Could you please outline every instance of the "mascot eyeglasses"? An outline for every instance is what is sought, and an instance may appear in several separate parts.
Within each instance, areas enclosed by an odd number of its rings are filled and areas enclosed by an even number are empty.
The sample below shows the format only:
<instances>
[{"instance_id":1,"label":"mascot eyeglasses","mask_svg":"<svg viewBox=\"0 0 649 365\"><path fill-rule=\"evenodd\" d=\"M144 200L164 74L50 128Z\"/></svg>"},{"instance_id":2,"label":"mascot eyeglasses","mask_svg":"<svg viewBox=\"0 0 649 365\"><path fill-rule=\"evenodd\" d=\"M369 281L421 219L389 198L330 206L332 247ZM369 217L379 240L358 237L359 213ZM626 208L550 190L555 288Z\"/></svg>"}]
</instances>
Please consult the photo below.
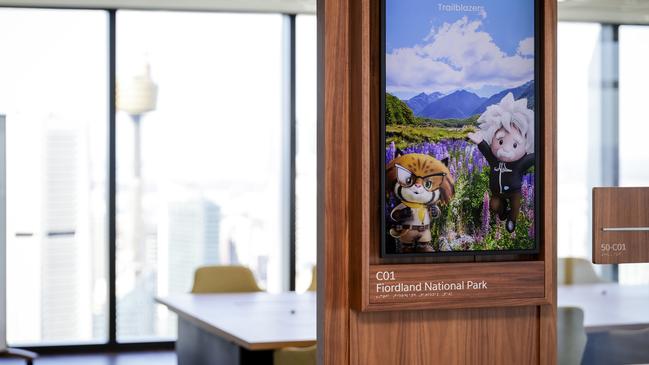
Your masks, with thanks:
<instances>
[{"instance_id":1,"label":"mascot eyeglasses","mask_svg":"<svg viewBox=\"0 0 649 365\"><path fill-rule=\"evenodd\" d=\"M424 176L418 176L412 173L405 168L397 164L394 168L397 168L397 179L400 185L404 187L412 187L415 183L419 182L426 190L431 191L438 188L442 183L447 174L444 172L440 172Z\"/></svg>"}]
</instances>

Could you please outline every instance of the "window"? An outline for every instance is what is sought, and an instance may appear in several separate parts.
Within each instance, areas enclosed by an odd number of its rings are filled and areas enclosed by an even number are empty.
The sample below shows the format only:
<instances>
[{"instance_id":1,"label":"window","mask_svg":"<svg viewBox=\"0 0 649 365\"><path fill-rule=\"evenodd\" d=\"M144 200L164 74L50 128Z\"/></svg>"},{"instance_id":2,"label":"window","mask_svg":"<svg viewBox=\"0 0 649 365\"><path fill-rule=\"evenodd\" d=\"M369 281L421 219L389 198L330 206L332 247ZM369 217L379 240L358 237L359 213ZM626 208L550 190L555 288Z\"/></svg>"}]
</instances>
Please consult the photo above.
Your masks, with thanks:
<instances>
[{"instance_id":1,"label":"window","mask_svg":"<svg viewBox=\"0 0 649 365\"><path fill-rule=\"evenodd\" d=\"M599 44L601 29L600 24L574 23L558 23L558 102L557 131L558 157L557 161L558 207L558 257L582 257L587 258L591 256L591 192L593 186L601 186L600 174L601 170L600 145L590 142L600 140L598 131L601 118L599 107L599 85L596 81L599 77Z\"/></svg>"},{"instance_id":2,"label":"window","mask_svg":"<svg viewBox=\"0 0 649 365\"><path fill-rule=\"evenodd\" d=\"M307 287L315 260L315 166L315 88L315 17L277 14L104 10L55 10L0 8L0 114L7 114L8 150L8 243L8 338L10 345L33 346L69 344L98 344L111 346L127 342L171 340L176 336L176 317L154 302L154 297L190 291L196 266L215 264L242 264L251 268L261 286L272 293L289 289L292 281L290 229L295 226L297 239L297 274L300 291ZM295 171L297 194L291 198L290 179ZM296 90L285 81L297 72ZM298 214L290 214L291 200L296 201ZM115 94L117 105L109 105Z\"/></svg>"},{"instance_id":3,"label":"window","mask_svg":"<svg viewBox=\"0 0 649 365\"><path fill-rule=\"evenodd\" d=\"M195 267L213 264L239 264L251 267L262 287L273 293L288 289L294 268L303 288L307 286L315 260L315 108L315 17L277 14L93 10L0 9L0 114L7 114L8 152L7 168L8 340L13 345L108 344L174 339L176 332L176 317L154 302L154 297L190 291ZM290 270L289 228L297 229L297 266ZM290 197L291 159L295 158L297 197ZM286 81L296 72L297 93ZM298 214L290 214L291 198L297 200ZM287 116L296 111L298 126ZM288 224L290 216L297 216L298 223ZM109 105L113 95L117 95L117 105ZM297 45L290 31L298 30ZM296 50L296 61L286 52ZM297 128L297 138L286 131Z\"/></svg>"},{"instance_id":4,"label":"window","mask_svg":"<svg viewBox=\"0 0 649 365\"><path fill-rule=\"evenodd\" d=\"M106 215L107 200L108 52L107 42L108 18L105 11L0 9L0 114L6 114L7 122L7 335L9 344L78 343L105 342L108 336Z\"/></svg>"},{"instance_id":5,"label":"window","mask_svg":"<svg viewBox=\"0 0 649 365\"><path fill-rule=\"evenodd\" d=\"M649 26L620 26L619 34L620 90L619 147L620 169L619 177L621 186L649 186L649 151L646 147L646 139L649 134L649 125L644 107L646 103L646 89L649 82L649 73L647 72L646 61L649 57ZM620 283L637 284L649 284L649 264L626 264L619 267L619 279Z\"/></svg>"},{"instance_id":6,"label":"window","mask_svg":"<svg viewBox=\"0 0 649 365\"><path fill-rule=\"evenodd\" d=\"M649 80L644 60L649 57L649 26L633 26L603 25L592 23L560 23L558 30L558 255L591 258L591 200L592 188L598 186L647 186L649 182L649 153L644 147L644 137L649 134L649 129L643 109L646 97L644 91ZM649 284L649 264L625 264L621 265L594 265L606 279L618 280L620 284Z\"/></svg>"},{"instance_id":7,"label":"window","mask_svg":"<svg viewBox=\"0 0 649 365\"><path fill-rule=\"evenodd\" d=\"M282 50L283 18L279 15L119 11L117 15L118 91L126 94L129 80L146 75L157 85L157 104L154 110L141 116L119 111L117 121L118 204L117 209L117 271L118 341L130 341L175 336L176 317L154 302L154 296L190 292L195 267L211 264L241 264L251 268L261 286L272 292L288 289L283 224L284 195L282 191L285 164L283 130Z\"/></svg>"},{"instance_id":8,"label":"window","mask_svg":"<svg viewBox=\"0 0 649 365\"><path fill-rule=\"evenodd\" d=\"M301 15L296 18L296 109L297 114L296 131L297 136L296 167L296 278L296 287L298 291L305 290L311 282L312 268L316 263L317 237L316 229L317 217L316 199L317 195L317 157L316 142L317 138L316 123L317 98L316 94L317 88L316 36L317 26L315 16Z\"/></svg>"}]
</instances>

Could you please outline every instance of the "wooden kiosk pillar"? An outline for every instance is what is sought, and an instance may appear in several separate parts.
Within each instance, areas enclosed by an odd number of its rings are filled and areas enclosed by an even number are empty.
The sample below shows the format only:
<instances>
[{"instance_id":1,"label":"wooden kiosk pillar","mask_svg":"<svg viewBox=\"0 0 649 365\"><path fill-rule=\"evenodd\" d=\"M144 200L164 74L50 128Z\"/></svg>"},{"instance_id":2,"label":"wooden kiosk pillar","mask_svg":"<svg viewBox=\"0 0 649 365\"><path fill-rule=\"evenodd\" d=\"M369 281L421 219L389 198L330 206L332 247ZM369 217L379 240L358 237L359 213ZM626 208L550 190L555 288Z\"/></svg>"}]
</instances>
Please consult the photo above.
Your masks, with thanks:
<instances>
[{"instance_id":1,"label":"wooden kiosk pillar","mask_svg":"<svg viewBox=\"0 0 649 365\"><path fill-rule=\"evenodd\" d=\"M556 188L555 170L556 150L556 1L538 0L538 10L542 29L540 83L541 165L536 169L541 176L541 246L538 254L491 258L483 256L456 258L413 257L408 263L380 257L380 217L378 173L379 163L374 156L379 147L380 99L381 87L380 0L318 0L318 43L319 77L318 110L318 351L319 363L328 365L403 364L556 364ZM436 299L426 302L381 303L373 298L370 283L377 271L390 269L405 275L411 267L439 275L483 275L513 279L502 285L504 289L483 297L459 297L452 300Z\"/></svg>"}]
</instances>

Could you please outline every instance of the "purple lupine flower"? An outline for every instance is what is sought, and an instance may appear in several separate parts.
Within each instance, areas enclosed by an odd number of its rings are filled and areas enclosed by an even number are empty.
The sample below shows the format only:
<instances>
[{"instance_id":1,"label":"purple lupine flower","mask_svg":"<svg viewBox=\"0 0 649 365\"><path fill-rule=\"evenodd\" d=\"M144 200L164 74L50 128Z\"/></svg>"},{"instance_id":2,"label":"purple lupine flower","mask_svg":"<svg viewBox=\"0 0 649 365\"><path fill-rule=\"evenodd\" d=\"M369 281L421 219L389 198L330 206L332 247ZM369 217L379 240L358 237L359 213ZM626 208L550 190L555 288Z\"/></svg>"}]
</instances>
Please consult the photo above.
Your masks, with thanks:
<instances>
[{"instance_id":1,"label":"purple lupine flower","mask_svg":"<svg viewBox=\"0 0 649 365\"><path fill-rule=\"evenodd\" d=\"M502 236L501 235L500 223L502 222L500 220L497 216L496 218L496 228L495 237L493 237L497 240L500 240Z\"/></svg>"},{"instance_id":2,"label":"purple lupine flower","mask_svg":"<svg viewBox=\"0 0 649 365\"><path fill-rule=\"evenodd\" d=\"M528 202L529 200L529 192L527 180L524 178L523 177L523 182L521 187L521 191L524 202Z\"/></svg>"},{"instance_id":3,"label":"purple lupine flower","mask_svg":"<svg viewBox=\"0 0 649 365\"><path fill-rule=\"evenodd\" d=\"M530 204L533 204L534 202L534 182L533 177L528 184L528 194L530 202Z\"/></svg>"},{"instance_id":4,"label":"purple lupine flower","mask_svg":"<svg viewBox=\"0 0 649 365\"><path fill-rule=\"evenodd\" d=\"M526 176L523 186L521 188L524 199L524 207L533 210L535 204L534 197L534 178L532 173Z\"/></svg>"},{"instance_id":5,"label":"purple lupine flower","mask_svg":"<svg viewBox=\"0 0 649 365\"><path fill-rule=\"evenodd\" d=\"M489 195L485 190L483 198L482 217L482 234L486 236L489 230L490 226L489 227L490 215L490 197Z\"/></svg>"},{"instance_id":6,"label":"purple lupine flower","mask_svg":"<svg viewBox=\"0 0 649 365\"><path fill-rule=\"evenodd\" d=\"M389 146L386 150L386 164L387 164L395 158L396 152L396 147L394 142L391 142Z\"/></svg>"},{"instance_id":7,"label":"purple lupine flower","mask_svg":"<svg viewBox=\"0 0 649 365\"><path fill-rule=\"evenodd\" d=\"M532 223L529 228L528 231L528 235L530 238L534 238L535 236L534 222L532 220Z\"/></svg>"}]
</instances>

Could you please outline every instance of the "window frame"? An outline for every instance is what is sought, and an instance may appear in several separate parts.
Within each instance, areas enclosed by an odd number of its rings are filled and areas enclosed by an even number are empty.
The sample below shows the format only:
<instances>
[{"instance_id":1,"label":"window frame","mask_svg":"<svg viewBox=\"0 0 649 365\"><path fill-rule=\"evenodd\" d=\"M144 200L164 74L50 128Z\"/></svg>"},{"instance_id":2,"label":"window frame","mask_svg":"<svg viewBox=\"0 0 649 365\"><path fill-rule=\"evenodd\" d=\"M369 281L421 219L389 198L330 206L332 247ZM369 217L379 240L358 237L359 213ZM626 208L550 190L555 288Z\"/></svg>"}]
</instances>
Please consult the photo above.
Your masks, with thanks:
<instances>
[{"instance_id":1,"label":"window frame","mask_svg":"<svg viewBox=\"0 0 649 365\"><path fill-rule=\"evenodd\" d=\"M66 7L60 6L16 6L0 5L0 9L81 10L104 11L108 17L108 126L107 194L106 199L107 203L108 285L108 327L107 341L102 343L74 343L59 345L37 345L20 347L43 354L106 352L154 350L170 350L174 348L175 341L163 341L121 342L117 340L117 305L116 286L117 264L116 260L117 240L117 155L116 119L117 115L116 97L117 59L117 13L121 10L134 10L129 8ZM296 80L296 18L299 13L275 13L283 16L283 42L277 46L282 48L282 62L285 73L282 85L285 106L283 114L285 133L289 138L289 143L282 157L288 162L288 169L283 170L283 181L287 182L286 190L288 194L283 200L288 212L287 233L288 243L283 249L287 265L285 275L289 282L285 284L289 291L295 291L296 277L296 183ZM239 11L195 10L167 9L171 12L244 13ZM248 13L269 14L261 11ZM150 12L154 9L144 9Z\"/></svg>"}]
</instances>

